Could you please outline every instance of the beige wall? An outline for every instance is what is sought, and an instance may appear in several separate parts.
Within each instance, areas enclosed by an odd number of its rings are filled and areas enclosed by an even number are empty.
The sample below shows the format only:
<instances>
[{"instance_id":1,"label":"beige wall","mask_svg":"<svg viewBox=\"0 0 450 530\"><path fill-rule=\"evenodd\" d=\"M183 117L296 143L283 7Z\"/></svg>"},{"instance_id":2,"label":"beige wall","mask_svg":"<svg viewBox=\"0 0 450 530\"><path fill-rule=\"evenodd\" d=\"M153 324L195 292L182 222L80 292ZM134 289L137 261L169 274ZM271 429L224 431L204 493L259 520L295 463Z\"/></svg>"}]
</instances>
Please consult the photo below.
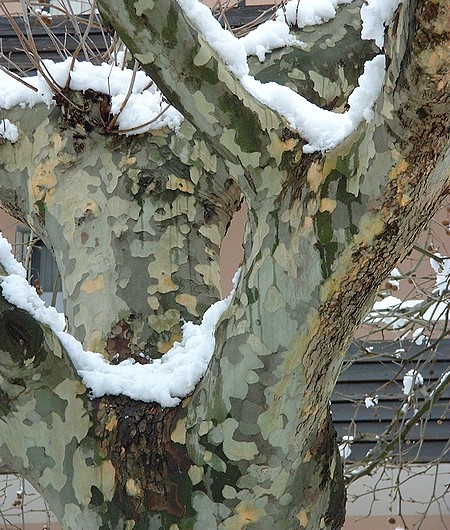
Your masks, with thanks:
<instances>
[{"instance_id":1,"label":"beige wall","mask_svg":"<svg viewBox=\"0 0 450 530\"><path fill-rule=\"evenodd\" d=\"M1 4L2 3L4 3L8 11L13 14L20 13L21 11L20 4L21 3L13 0L2 0Z\"/></svg>"},{"instance_id":2,"label":"beige wall","mask_svg":"<svg viewBox=\"0 0 450 530\"><path fill-rule=\"evenodd\" d=\"M2 232L3 236L6 237L11 244L14 244L15 240L15 236L16 228L19 222L10 216L3 210L0 207L0 232Z\"/></svg>"},{"instance_id":3,"label":"beige wall","mask_svg":"<svg viewBox=\"0 0 450 530\"><path fill-rule=\"evenodd\" d=\"M352 516L348 517L342 530L413 530L417 529L420 516L404 516L403 521L400 517L387 514L383 516L358 517ZM421 526L422 530L442 530L450 528L450 516L446 515L440 516L435 515L433 516L428 516Z\"/></svg>"}]
</instances>

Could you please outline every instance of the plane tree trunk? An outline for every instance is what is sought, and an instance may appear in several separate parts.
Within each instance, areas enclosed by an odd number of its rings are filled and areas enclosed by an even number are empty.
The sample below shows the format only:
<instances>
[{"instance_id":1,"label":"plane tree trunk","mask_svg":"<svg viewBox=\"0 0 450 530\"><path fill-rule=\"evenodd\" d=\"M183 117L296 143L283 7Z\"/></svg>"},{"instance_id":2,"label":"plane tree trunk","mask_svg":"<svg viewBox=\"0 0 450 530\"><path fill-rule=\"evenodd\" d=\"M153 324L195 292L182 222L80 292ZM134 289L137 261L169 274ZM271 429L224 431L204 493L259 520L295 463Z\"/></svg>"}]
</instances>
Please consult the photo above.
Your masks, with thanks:
<instances>
[{"instance_id":1,"label":"plane tree trunk","mask_svg":"<svg viewBox=\"0 0 450 530\"><path fill-rule=\"evenodd\" d=\"M231 218L244 195L249 210L242 270L234 298L216 329L216 348L207 373L194 392L177 407L165 408L119 396L91 400L72 367L63 347L47 327L1 298L0 364L3 426L0 432L0 455L42 492L65 529L77 529L337 529L345 519L345 495L341 466L328 406L348 343L370 306L376 290L399 258L403 257L448 190L450 176L448 14L444 0L423 4L405 0L398 10L386 40L387 76L370 123L363 123L346 140L327 153L303 154L304 141L281 117L244 90L174 1L148 3L98 0L105 16L168 98L189 119L177 134L160 131L137 138L112 137L95 130L77 139L58 109L10 110L21 132L18 143L0 145L1 204L32 227L53 250L61 271L69 329L86 346L114 358L161 356L180 335L181 319L197 320L219 295L217 254ZM354 64L375 55L372 43L355 44L355 5L345 5L335 20L309 33L310 49L281 51L285 60L252 65L252 71L266 81L285 75L278 65L296 61L306 69L294 88L322 105L341 110L362 66L332 70L351 47ZM298 60L298 54L314 57L312 62ZM349 83L336 83L345 73ZM311 77L311 63L320 71Z\"/></svg>"}]
</instances>

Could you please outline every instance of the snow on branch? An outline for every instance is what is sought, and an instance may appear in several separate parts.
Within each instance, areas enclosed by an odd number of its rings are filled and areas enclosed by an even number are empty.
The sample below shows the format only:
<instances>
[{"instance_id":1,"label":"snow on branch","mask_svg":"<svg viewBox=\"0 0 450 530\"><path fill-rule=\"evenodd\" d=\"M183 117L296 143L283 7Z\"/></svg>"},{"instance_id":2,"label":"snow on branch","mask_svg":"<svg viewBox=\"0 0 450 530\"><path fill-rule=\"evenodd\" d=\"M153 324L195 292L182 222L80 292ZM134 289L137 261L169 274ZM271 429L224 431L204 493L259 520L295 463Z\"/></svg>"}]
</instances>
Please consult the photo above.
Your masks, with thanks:
<instances>
[{"instance_id":1,"label":"snow on branch","mask_svg":"<svg viewBox=\"0 0 450 530\"><path fill-rule=\"evenodd\" d=\"M276 21L267 21L240 39L221 27L220 23L214 18L209 8L197 0L178 0L180 7L192 25L221 58L232 73L240 80L247 91L258 101L268 106L286 120L291 128L299 132L308 143L304 147L305 152L326 151L335 147L357 128L363 120L370 122L373 116L372 109L383 84L385 71L385 59L381 54L365 64L364 72L359 79L359 85L349 97L349 110L343 114L321 109L289 88L273 82L261 83L251 76L247 61L248 55L255 54L262 62L266 54L277 48L290 45L301 46L300 42L290 33L290 27L322 24L335 16L337 5L351 3L352 0L292 0L277 11ZM29 87L0 70L0 108L9 109L17 105L31 107L41 102L49 106L55 103L55 90L68 88L79 91L92 90L110 96L110 111L119 130L129 134L137 134L167 126L175 131L183 119L181 114L165 102L161 94L149 77L142 72L107 64L97 65L69 58L57 64L47 60L42 61L42 72L26 80ZM385 8L381 8L379 0L369 0L363 11L366 38L379 38L401 0L387 0ZM11 126L8 130L8 139L17 138L14 130Z\"/></svg>"},{"instance_id":2,"label":"snow on branch","mask_svg":"<svg viewBox=\"0 0 450 530\"><path fill-rule=\"evenodd\" d=\"M395 330L402 330L401 340L406 340L409 334L416 345L428 344L427 330L430 336L436 333L436 327L440 322L440 327L445 327L449 319L450 305L449 301L450 291L449 287L450 279L450 258L439 253L425 252L429 257L429 263L435 275L434 282L434 288L424 296L424 291L420 289L420 299L406 299L402 300L389 294L375 303L366 318L366 323L386 329ZM389 289L399 290L399 280L402 276L398 269L394 269L386 283Z\"/></svg>"},{"instance_id":3,"label":"snow on branch","mask_svg":"<svg viewBox=\"0 0 450 530\"><path fill-rule=\"evenodd\" d=\"M363 120L371 121L373 114L372 109L384 82L385 62L384 56L380 55L365 64L364 73L359 79L359 85L349 97L349 110L342 114L322 109L287 87L282 86L275 82L261 83L250 75L247 60L246 43L248 51L257 54L260 60L274 47L263 44L271 41L270 32L274 25L264 24L240 40L221 27L208 8L196 0L177 0L192 25L196 28L253 97L276 112L287 120L291 128L299 132L308 142L304 148L304 152L325 151L334 148L356 129ZM320 24L335 17L337 4L350 3L352 0L292 0L277 12L277 20L280 24L275 30L281 34L281 24L303 26L313 24Z\"/></svg>"},{"instance_id":4,"label":"snow on branch","mask_svg":"<svg viewBox=\"0 0 450 530\"><path fill-rule=\"evenodd\" d=\"M43 301L25 278L25 269L12 257L10 244L0 234L0 263L9 276L0 276L0 286L4 298L11 304L26 311L40 322L50 327L65 348L83 382L91 391L92 398L107 395L124 395L136 400L159 403L162 407L172 407L177 405L181 399L190 394L205 373L215 347L215 329L218 321L231 302L234 291L225 299L215 303L205 312L201 324L197 325L191 322L185 322L182 327L183 333L182 341L176 343L162 358L153 360L150 364L140 364L131 359L112 366L100 353L85 351L76 339L64 331L64 318L52 307L46 307ZM233 281L236 285L238 278L238 273Z\"/></svg>"},{"instance_id":5,"label":"snow on branch","mask_svg":"<svg viewBox=\"0 0 450 530\"><path fill-rule=\"evenodd\" d=\"M7 140L13 143L17 142L19 135L17 127L13 124L7 119L0 119L0 140L2 139Z\"/></svg>"},{"instance_id":6,"label":"snow on branch","mask_svg":"<svg viewBox=\"0 0 450 530\"><path fill-rule=\"evenodd\" d=\"M117 116L117 122L119 130L126 130L133 128L133 134L139 134L151 130L162 128L166 126L172 129L177 129L183 120L182 116L175 108L168 106L159 90L149 77L142 71L134 72L130 69L123 68L105 63L98 65L69 58L62 62L56 63L50 60L42 60L42 67L47 75L43 76L40 72L35 76L26 78L26 85L0 69L0 108L9 109L18 106L31 108L40 103L44 103L49 107L55 104L55 97L54 88L48 83L49 78L62 92L67 85L72 90L84 92L90 90L111 96L111 113ZM127 103L123 106L124 100L128 95Z\"/></svg>"},{"instance_id":7,"label":"snow on branch","mask_svg":"<svg viewBox=\"0 0 450 530\"><path fill-rule=\"evenodd\" d=\"M364 72L359 78L359 84L350 96L348 102L350 108L347 112L340 114L320 108L290 89L273 82L267 83L262 83L247 75L241 79L244 86L254 97L286 118L291 128L298 131L309 143L303 147L303 152L310 153L316 151L326 151L335 147L353 132L363 120L370 121L373 117L373 106L379 94L384 80L385 70L385 58L382 54L365 63Z\"/></svg>"}]
</instances>

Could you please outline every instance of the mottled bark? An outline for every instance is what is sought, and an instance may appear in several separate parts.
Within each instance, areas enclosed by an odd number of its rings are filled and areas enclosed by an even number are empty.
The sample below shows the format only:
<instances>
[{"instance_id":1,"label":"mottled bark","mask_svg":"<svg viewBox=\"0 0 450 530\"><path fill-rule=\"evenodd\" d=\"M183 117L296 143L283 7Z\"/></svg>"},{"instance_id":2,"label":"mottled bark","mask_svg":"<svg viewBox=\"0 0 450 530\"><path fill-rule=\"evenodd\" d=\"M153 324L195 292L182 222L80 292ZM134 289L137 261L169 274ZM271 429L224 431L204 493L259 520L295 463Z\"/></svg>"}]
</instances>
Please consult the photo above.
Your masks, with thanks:
<instances>
[{"instance_id":1,"label":"mottled bark","mask_svg":"<svg viewBox=\"0 0 450 530\"><path fill-rule=\"evenodd\" d=\"M61 270L71 330L91 347L109 354L130 355L140 350L157 357L179 336L180 318L199 318L208 304L218 296L217 251L242 192L250 209L244 261L236 296L216 332L216 350L207 373L192 396L172 410L119 397L90 401L68 365L66 378L75 389L64 390L65 407L79 406L84 426L73 425L73 414L56 421L54 412L34 413L44 388L51 404L61 398L58 384L47 381L24 385L26 402L16 408L15 381L22 368L17 344L27 326L3 327L1 336L10 337L3 347L2 379L4 432L26 432L24 439L38 440L27 422L46 422L54 429L66 429L57 459L41 428L37 454L21 444L12 454L12 437L0 430L0 454L41 489L66 528L145 529L338 529L343 525L345 497L341 465L327 407L349 340L370 306L378 285L410 246L447 191L450 182L449 101L449 14L444 0L419 4L406 0L398 10L384 46L389 60L386 80L371 123L364 123L346 140L330 152L304 155L304 140L277 115L249 96L172 0L165 2L129 2L98 0L108 19L173 104L190 118L176 135L162 130L136 139L114 138L97 129L78 139L70 127L64 129L60 110L11 111L22 132L18 144L1 146L1 203L29 223L54 250ZM263 80L282 80L323 106L342 109L364 61L374 55L373 45L356 41L356 6L344 5L335 21L303 32L309 49L276 51L265 66L252 62L253 72ZM45 360L54 353L41 337L53 336L45 327L37 325L33 337ZM67 365L63 351L56 362Z\"/></svg>"},{"instance_id":2,"label":"mottled bark","mask_svg":"<svg viewBox=\"0 0 450 530\"><path fill-rule=\"evenodd\" d=\"M143 138L108 135L94 129L88 134L79 122L75 130L67 126L66 120L58 107L50 109L41 106L32 110L34 119L29 119L30 111L16 109L7 113L22 130L18 143L2 145L1 186L0 194L5 208L31 226L53 252L61 272L66 314L71 332L89 349L121 358L140 352L153 357L162 355L181 335L180 324L182 319L198 321L205 309L220 297L218 257L221 241L233 214L240 204L240 192L226 173L222 162L209 152L201 139L187 123L177 135L167 131L158 131ZM88 122L90 114L83 118Z\"/></svg>"}]
</instances>

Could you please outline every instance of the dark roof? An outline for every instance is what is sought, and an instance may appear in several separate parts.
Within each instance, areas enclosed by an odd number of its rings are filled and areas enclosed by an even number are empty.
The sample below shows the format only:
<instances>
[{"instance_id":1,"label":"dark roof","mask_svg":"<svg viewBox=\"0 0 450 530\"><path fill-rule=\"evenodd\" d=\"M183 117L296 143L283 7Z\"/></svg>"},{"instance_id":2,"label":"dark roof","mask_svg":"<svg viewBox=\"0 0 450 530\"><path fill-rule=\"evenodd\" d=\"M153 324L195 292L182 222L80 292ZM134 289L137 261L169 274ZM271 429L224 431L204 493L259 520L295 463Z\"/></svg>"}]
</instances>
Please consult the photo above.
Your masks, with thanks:
<instances>
[{"instance_id":1,"label":"dark roof","mask_svg":"<svg viewBox=\"0 0 450 530\"><path fill-rule=\"evenodd\" d=\"M62 60L73 53L77 48L79 41L70 19L64 16L55 16L50 28L43 27L35 18L31 18L32 34L40 57L57 61ZM34 64L23 50L23 46L10 23L5 17L0 17L0 50L5 57L0 56L0 64L9 69L15 71L19 70L34 73ZM88 47L100 58L106 49L104 32L99 28L93 27L89 33ZM14 17L15 22L25 34L25 28L24 23L21 17ZM56 41L49 36L50 29ZM57 51L61 50L65 48L66 52ZM61 46L56 46L58 41Z\"/></svg>"},{"instance_id":2,"label":"dark roof","mask_svg":"<svg viewBox=\"0 0 450 530\"><path fill-rule=\"evenodd\" d=\"M395 417L405 397L403 393L403 378L410 369L420 373L424 380L422 393L418 392L419 397L406 412L398 414L398 427L385 439L392 440L404 422L412 417L415 409L419 409L426 398L426 387L437 382L440 376L449 370L450 350L450 338L439 342L436 351L415 345L402 344L406 353L396 353L398 342L384 342L365 344L366 351L363 356L357 346L352 345L347 355L348 360L338 380L332 399L332 418L339 438L346 435L355 436L349 461L360 461L375 444L375 437L382 435ZM442 455L441 461L450 462L449 440L450 434L449 402L450 385L414 427L410 430L401 446L396 447L394 452L404 461L428 462ZM365 398L378 395L378 405L366 408Z\"/></svg>"},{"instance_id":3,"label":"dark roof","mask_svg":"<svg viewBox=\"0 0 450 530\"><path fill-rule=\"evenodd\" d=\"M41 58L51 59L55 61L61 60L75 51L79 41L70 18L63 16L53 16L51 26L47 28L41 24L36 17L30 17L33 37L38 51ZM19 69L25 72L34 73L34 65L23 51L23 46L20 41L10 23L6 18L0 16L0 50L10 61L0 56L0 64L14 71ZM262 21L270 17L274 10L274 5L264 6L242 6L227 10L226 15L227 24L233 28L241 27L256 20ZM89 31L88 47L92 50L94 58L101 63L101 57L106 49L106 43L109 38L99 26L94 24ZM84 31L89 17L77 16L83 32ZM22 17L15 16L14 20L25 34L26 33ZM220 22L225 25L224 18L218 15ZM58 48L67 50L64 52L58 52ZM53 35L54 40L49 36L50 30ZM57 41L62 45L57 46Z\"/></svg>"}]
</instances>

